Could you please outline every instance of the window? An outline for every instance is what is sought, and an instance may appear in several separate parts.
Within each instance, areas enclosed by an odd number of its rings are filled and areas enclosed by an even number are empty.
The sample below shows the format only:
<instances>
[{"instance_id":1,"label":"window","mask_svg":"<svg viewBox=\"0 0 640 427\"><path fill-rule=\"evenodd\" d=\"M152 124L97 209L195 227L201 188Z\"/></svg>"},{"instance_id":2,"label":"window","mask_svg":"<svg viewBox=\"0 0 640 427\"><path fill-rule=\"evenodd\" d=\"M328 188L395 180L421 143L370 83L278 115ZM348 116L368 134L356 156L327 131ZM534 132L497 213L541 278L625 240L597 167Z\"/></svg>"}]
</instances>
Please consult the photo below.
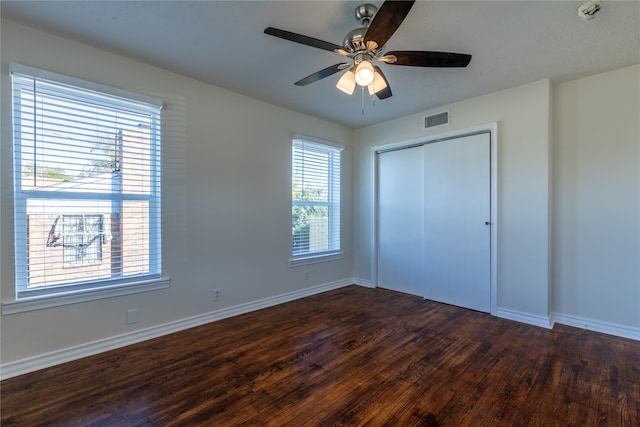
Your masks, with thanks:
<instances>
[{"instance_id":1,"label":"window","mask_svg":"<svg viewBox=\"0 0 640 427\"><path fill-rule=\"evenodd\" d=\"M14 205L16 300L32 297L50 296L129 285L160 278L161 269L160 232L160 111L162 104L160 100L12 63L14 159Z\"/></svg>"},{"instance_id":2,"label":"window","mask_svg":"<svg viewBox=\"0 0 640 427\"><path fill-rule=\"evenodd\" d=\"M343 147L336 144L311 139L307 137L296 136L293 140L292 147L292 257L290 265L298 263L311 262L340 255L340 194L341 154Z\"/></svg>"}]
</instances>

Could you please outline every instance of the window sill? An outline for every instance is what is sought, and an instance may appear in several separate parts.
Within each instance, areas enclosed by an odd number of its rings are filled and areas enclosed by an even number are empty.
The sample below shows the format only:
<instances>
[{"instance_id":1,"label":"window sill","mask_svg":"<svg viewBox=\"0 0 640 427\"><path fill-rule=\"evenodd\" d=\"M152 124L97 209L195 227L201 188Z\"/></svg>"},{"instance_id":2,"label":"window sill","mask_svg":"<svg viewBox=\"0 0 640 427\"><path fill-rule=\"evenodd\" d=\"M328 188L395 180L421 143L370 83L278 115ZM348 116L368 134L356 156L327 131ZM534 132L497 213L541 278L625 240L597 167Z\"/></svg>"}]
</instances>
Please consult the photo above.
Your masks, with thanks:
<instances>
[{"instance_id":1,"label":"window sill","mask_svg":"<svg viewBox=\"0 0 640 427\"><path fill-rule=\"evenodd\" d=\"M105 288L96 289L27 298L9 302L2 302L2 315L6 315L78 303L126 295L169 288L171 280L169 277L136 282L131 282Z\"/></svg>"},{"instance_id":2,"label":"window sill","mask_svg":"<svg viewBox=\"0 0 640 427\"><path fill-rule=\"evenodd\" d=\"M311 264L330 261L342 259L344 256L344 252L327 252L329 253L316 254L301 256L289 259L289 267L293 267L302 265Z\"/></svg>"}]
</instances>

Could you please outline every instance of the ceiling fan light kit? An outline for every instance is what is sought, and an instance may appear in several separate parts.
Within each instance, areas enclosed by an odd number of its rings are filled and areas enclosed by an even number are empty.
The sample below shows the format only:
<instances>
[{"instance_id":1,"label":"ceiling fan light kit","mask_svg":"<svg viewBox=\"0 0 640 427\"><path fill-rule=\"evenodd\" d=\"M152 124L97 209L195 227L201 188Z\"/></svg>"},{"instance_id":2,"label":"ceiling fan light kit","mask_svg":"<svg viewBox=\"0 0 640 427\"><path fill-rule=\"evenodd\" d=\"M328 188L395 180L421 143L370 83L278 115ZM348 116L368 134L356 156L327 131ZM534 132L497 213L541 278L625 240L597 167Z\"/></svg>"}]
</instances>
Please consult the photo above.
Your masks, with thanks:
<instances>
[{"instance_id":1,"label":"ceiling fan light kit","mask_svg":"<svg viewBox=\"0 0 640 427\"><path fill-rule=\"evenodd\" d=\"M368 59L363 59L357 66L355 72L355 79L357 84L361 86L368 86L374 79L374 71L373 66Z\"/></svg>"},{"instance_id":2,"label":"ceiling fan light kit","mask_svg":"<svg viewBox=\"0 0 640 427\"><path fill-rule=\"evenodd\" d=\"M355 9L355 19L363 26L350 31L344 39L342 46L299 34L271 27L264 29L266 34L309 46L334 52L346 58L348 62L339 63L321 70L294 83L300 87L325 78L340 71L347 69L338 81L336 87L349 95L353 94L356 85L367 87L370 95L383 99L391 97L392 93L388 82L382 70L374 63L379 62L391 65L399 65L419 67L467 67L472 55L444 52L416 51L400 51L384 52L384 46L406 17L415 2L416 1L385 1L379 9L374 5L369 3L360 5Z\"/></svg>"},{"instance_id":3,"label":"ceiling fan light kit","mask_svg":"<svg viewBox=\"0 0 640 427\"><path fill-rule=\"evenodd\" d=\"M386 82L379 73L374 73L374 77L372 82L367 86L368 88L369 94L373 96L374 95L379 92L387 88L388 86Z\"/></svg>"},{"instance_id":4,"label":"ceiling fan light kit","mask_svg":"<svg viewBox=\"0 0 640 427\"><path fill-rule=\"evenodd\" d=\"M340 90L348 94L349 95L353 94L356 84L355 74L351 71L347 71L337 82L336 87Z\"/></svg>"}]
</instances>

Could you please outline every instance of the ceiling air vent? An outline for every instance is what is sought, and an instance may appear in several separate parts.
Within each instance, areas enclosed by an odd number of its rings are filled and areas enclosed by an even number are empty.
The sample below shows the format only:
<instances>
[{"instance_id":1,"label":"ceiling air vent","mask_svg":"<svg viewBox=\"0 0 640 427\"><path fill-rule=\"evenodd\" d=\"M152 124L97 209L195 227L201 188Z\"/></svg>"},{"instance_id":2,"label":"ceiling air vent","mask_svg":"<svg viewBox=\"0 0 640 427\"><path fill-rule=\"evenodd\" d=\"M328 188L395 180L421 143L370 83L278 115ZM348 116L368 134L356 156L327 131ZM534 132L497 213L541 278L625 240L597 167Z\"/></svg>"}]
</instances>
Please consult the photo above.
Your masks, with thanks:
<instances>
[{"instance_id":1,"label":"ceiling air vent","mask_svg":"<svg viewBox=\"0 0 640 427\"><path fill-rule=\"evenodd\" d=\"M449 110L445 111L426 116L424 118L424 129L430 129L436 127L450 125L450 119Z\"/></svg>"}]
</instances>

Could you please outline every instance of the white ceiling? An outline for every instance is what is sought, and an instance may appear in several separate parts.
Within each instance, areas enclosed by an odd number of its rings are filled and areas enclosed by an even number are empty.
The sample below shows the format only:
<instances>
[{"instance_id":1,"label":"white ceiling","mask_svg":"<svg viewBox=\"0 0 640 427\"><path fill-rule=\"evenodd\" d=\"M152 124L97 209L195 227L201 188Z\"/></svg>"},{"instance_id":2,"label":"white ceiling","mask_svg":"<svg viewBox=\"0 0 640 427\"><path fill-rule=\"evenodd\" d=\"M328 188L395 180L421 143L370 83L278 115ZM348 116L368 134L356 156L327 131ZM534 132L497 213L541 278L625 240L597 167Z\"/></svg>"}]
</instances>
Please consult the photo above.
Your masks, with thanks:
<instances>
[{"instance_id":1,"label":"white ceiling","mask_svg":"<svg viewBox=\"0 0 640 427\"><path fill-rule=\"evenodd\" d=\"M294 82L318 70L343 61L340 55L265 35L262 30L271 26L339 44L349 31L359 26L353 15L355 7L365 1L12 1L1 0L2 17L62 35L271 103L347 125L355 128L549 77L558 81L640 63L640 1L603 1L601 10L593 20L586 22L578 17L577 10L582 1L418 1L387 45L387 50L428 50L467 53L473 56L468 68L444 69L381 65L393 92L392 98L374 103L366 94L364 116L361 109L362 97L358 89L351 97L334 88L341 72L305 87L293 86ZM383 1L372 1L379 7Z\"/></svg>"}]
</instances>

